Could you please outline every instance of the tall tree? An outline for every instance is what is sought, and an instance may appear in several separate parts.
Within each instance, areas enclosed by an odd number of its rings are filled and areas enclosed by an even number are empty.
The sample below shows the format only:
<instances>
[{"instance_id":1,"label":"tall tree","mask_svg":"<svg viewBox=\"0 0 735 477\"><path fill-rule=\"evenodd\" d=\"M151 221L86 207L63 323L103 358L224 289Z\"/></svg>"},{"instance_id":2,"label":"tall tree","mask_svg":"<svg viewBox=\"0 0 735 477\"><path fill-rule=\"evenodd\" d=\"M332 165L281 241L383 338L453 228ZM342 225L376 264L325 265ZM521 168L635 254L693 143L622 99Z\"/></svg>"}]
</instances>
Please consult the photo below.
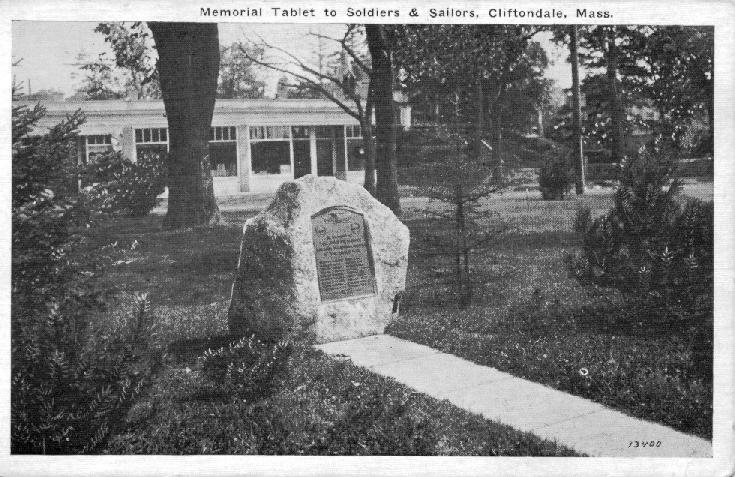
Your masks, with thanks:
<instances>
[{"instance_id":1,"label":"tall tree","mask_svg":"<svg viewBox=\"0 0 735 477\"><path fill-rule=\"evenodd\" d=\"M371 55L372 69L370 84L374 96L376 131L376 170L377 174L376 191L375 197L397 214L401 214L398 188L396 154L396 130L393 95L393 53L395 32L390 26L371 24L365 26L368 47Z\"/></svg>"},{"instance_id":2,"label":"tall tree","mask_svg":"<svg viewBox=\"0 0 735 477\"><path fill-rule=\"evenodd\" d=\"M150 33L145 22L112 22L108 23L101 23L95 28L95 32L103 34L105 38L105 42L110 44L115 58L115 65L126 73L127 78L126 87L134 92L136 99L156 98L160 97L160 91L152 46L150 40Z\"/></svg>"},{"instance_id":3,"label":"tall tree","mask_svg":"<svg viewBox=\"0 0 735 477\"><path fill-rule=\"evenodd\" d=\"M645 105L645 99L638 94L639 86L646 73L641 61L646 29L636 26L616 25L578 26L579 61L589 72L581 85L581 90L585 94L588 140L595 139L610 150L612 162L620 162L626 153L625 144L625 136L632 131L639 119L635 118L628 119L628 115L634 105Z\"/></svg>"},{"instance_id":4,"label":"tall tree","mask_svg":"<svg viewBox=\"0 0 735 477\"><path fill-rule=\"evenodd\" d=\"M254 70L255 63L248 57L263 57L263 48L258 46L241 42L234 42L229 46L222 46L220 53L220 72L218 82L217 98L224 99L238 99L242 98L253 99L260 99L264 97L265 82L258 79ZM244 55L241 51L248 51L248 55Z\"/></svg>"},{"instance_id":5,"label":"tall tree","mask_svg":"<svg viewBox=\"0 0 735 477\"><path fill-rule=\"evenodd\" d=\"M570 53L569 60L571 65L572 77L572 123L574 143L574 162L576 173L576 192L579 196L585 192L585 162L583 148L583 141L581 119L581 96L579 74L578 43L578 29L577 25L569 25L569 35L570 39L569 46Z\"/></svg>"},{"instance_id":6,"label":"tall tree","mask_svg":"<svg viewBox=\"0 0 735 477\"><path fill-rule=\"evenodd\" d=\"M511 25L406 25L401 28L396 51L397 63L402 73L402 85L411 96L434 104L439 113L434 115L440 122L453 123L454 129L477 130L478 125L484 127L483 135L490 133L494 151L499 151L502 141L502 131L507 124L535 123L537 119L537 106L548 85L543 81L542 74L547 62L543 49L530 39L540 28ZM443 108L449 114L440 114ZM480 83L482 91L477 90Z\"/></svg>"},{"instance_id":7,"label":"tall tree","mask_svg":"<svg viewBox=\"0 0 735 477\"><path fill-rule=\"evenodd\" d=\"M607 47L606 57L607 63L606 73L609 84L611 125L612 130L611 147L611 157L614 162L621 162L624 155L623 147L624 135L623 124L626 115L622 100L618 78L618 49L616 43L618 30L614 27L609 27L607 31L606 43Z\"/></svg>"},{"instance_id":8,"label":"tall tree","mask_svg":"<svg viewBox=\"0 0 735 477\"><path fill-rule=\"evenodd\" d=\"M571 91L572 97L571 113L572 119L571 133L573 156L573 163L575 171L575 189L578 196L585 192L585 174L584 141L582 122L581 97L581 88L579 66L579 47L580 29L584 28L577 25L569 25L567 26L554 26L550 28L552 35L552 41L560 45L566 45L569 50L568 61L571 67L572 81Z\"/></svg>"},{"instance_id":9,"label":"tall tree","mask_svg":"<svg viewBox=\"0 0 735 477\"><path fill-rule=\"evenodd\" d=\"M646 79L640 83L640 92L654 101L666 126L665 133L678 137L685 131L689 122L701 115L706 116L710 131L704 147L705 152L712 152L712 143L714 119L714 28L706 26L659 26L649 27L645 45L641 50L641 57L647 71Z\"/></svg>"},{"instance_id":10,"label":"tall tree","mask_svg":"<svg viewBox=\"0 0 735 477\"><path fill-rule=\"evenodd\" d=\"M152 31L158 53L158 68L164 104L169 126L168 183L169 190L168 209L164 225L173 228L215 223L219 220L219 211L214 197L213 184L209 160L208 137L214 110L219 63L219 46L217 25L209 23L150 22L149 26Z\"/></svg>"},{"instance_id":11,"label":"tall tree","mask_svg":"<svg viewBox=\"0 0 735 477\"><path fill-rule=\"evenodd\" d=\"M82 64L79 68L87 73L81 85L77 89L73 99L98 100L119 99L125 97L125 89L115 76L115 66L113 62L108 59L106 53L101 53L95 61L89 61ZM81 59L82 54L77 58Z\"/></svg>"}]
</instances>

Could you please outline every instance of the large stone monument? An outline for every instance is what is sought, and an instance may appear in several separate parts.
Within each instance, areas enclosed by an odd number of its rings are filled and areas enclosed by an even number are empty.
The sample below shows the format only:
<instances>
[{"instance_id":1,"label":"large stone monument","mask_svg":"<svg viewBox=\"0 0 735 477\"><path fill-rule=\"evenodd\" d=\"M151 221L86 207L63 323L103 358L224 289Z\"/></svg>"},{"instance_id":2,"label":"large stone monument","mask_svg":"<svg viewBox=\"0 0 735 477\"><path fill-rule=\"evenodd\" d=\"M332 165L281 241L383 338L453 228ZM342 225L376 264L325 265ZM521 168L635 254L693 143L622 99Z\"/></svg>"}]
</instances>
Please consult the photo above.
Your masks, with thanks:
<instances>
[{"instance_id":1,"label":"large stone monument","mask_svg":"<svg viewBox=\"0 0 735 477\"><path fill-rule=\"evenodd\" d=\"M235 334L255 333L263 339L302 338L319 343L353 338L380 333L398 309L399 294L404 290L409 246L408 228L398 220L391 210L376 200L361 186L332 178L307 175L297 180L284 183L269 206L258 215L245 222L237 274L233 287L228 319L231 332Z\"/></svg>"}]
</instances>

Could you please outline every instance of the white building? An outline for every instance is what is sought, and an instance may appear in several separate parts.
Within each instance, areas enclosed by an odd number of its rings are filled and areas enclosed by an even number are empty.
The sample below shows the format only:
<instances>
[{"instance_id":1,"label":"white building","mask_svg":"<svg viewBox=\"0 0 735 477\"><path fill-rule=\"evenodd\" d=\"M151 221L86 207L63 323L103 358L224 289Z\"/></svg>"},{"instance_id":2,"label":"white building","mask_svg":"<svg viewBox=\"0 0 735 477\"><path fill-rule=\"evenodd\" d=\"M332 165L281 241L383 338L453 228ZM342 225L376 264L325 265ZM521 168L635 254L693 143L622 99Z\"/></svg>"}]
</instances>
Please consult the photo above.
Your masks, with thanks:
<instances>
[{"instance_id":1,"label":"white building","mask_svg":"<svg viewBox=\"0 0 735 477\"><path fill-rule=\"evenodd\" d=\"M335 104L325 100L264 100L217 100L212 123L210 145L210 158L216 196L221 196L247 192L272 192L283 182L311 173L323 176L332 176L353 182L363 182L363 165L362 140L359 123ZM37 125L35 132L41 134L78 108L86 114L86 122L80 127L79 162L86 163L96 154L111 150L121 150L125 156L134 161L141 152L147 150L168 150L167 119L162 101L87 101L83 102L44 102L47 113ZM400 117L404 127L409 126L410 115L401 111Z\"/></svg>"}]
</instances>

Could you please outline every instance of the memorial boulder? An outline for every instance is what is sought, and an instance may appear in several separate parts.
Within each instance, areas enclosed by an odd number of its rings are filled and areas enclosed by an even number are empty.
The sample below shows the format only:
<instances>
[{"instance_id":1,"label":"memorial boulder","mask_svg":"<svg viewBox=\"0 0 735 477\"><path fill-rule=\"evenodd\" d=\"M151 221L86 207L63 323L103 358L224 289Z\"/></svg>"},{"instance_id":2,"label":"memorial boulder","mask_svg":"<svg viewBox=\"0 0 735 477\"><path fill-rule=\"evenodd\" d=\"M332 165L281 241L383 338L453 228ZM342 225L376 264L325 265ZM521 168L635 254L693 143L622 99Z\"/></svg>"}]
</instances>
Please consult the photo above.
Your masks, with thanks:
<instances>
[{"instance_id":1,"label":"memorial boulder","mask_svg":"<svg viewBox=\"0 0 735 477\"><path fill-rule=\"evenodd\" d=\"M332 178L309 175L297 180L284 183L269 206L258 215L245 223L236 278L233 287L228 319L231 333L240 335L253 333L266 340L300 338L319 343L354 338L383 332L386 325L398 310L398 300L404 288L408 258L409 234L407 227L387 208L360 186Z\"/></svg>"}]
</instances>

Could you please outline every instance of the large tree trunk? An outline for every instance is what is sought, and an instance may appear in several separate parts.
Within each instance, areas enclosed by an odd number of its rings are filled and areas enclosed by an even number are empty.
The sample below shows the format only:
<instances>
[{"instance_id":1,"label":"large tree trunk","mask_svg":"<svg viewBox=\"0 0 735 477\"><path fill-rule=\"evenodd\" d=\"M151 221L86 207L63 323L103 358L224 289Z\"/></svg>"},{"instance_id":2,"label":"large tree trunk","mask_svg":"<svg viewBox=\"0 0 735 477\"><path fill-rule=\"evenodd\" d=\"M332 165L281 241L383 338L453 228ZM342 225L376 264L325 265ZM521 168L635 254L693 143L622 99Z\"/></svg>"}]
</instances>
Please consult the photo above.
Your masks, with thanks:
<instances>
[{"instance_id":1,"label":"large tree trunk","mask_svg":"<svg viewBox=\"0 0 735 477\"><path fill-rule=\"evenodd\" d=\"M610 27L608 31L607 72L607 76L609 83L610 92L611 120L612 131L611 158L613 162L621 163L624 154L624 137L623 130L625 117L619 85L617 77L618 65L618 56L617 47L615 43L617 31L617 27Z\"/></svg>"},{"instance_id":2,"label":"large tree trunk","mask_svg":"<svg viewBox=\"0 0 735 477\"><path fill-rule=\"evenodd\" d=\"M570 61L572 69L572 92L573 114L572 121L574 148L574 163L576 171L576 193L579 195L584 194L585 188L585 168L583 150L583 144L581 122L581 111L580 96L581 98L579 75L578 42L578 34L576 24L570 27Z\"/></svg>"},{"instance_id":3,"label":"large tree trunk","mask_svg":"<svg viewBox=\"0 0 735 477\"><path fill-rule=\"evenodd\" d=\"M377 173L376 198L391 209L395 214L399 215L401 211L398 190L396 155L396 137L395 120L393 108L393 80L391 42L383 25L367 24L366 29L366 36L372 60L372 71L371 82L374 86L376 126L376 167Z\"/></svg>"},{"instance_id":4,"label":"large tree trunk","mask_svg":"<svg viewBox=\"0 0 735 477\"><path fill-rule=\"evenodd\" d=\"M164 223L165 227L174 228L216 223L219 219L219 211L215 200L209 159L208 136L214 110L220 56L217 25L208 23L176 23L150 22L149 26L152 32L158 53L158 69L162 94L169 127L168 186L168 210Z\"/></svg>"}]
</instances>

